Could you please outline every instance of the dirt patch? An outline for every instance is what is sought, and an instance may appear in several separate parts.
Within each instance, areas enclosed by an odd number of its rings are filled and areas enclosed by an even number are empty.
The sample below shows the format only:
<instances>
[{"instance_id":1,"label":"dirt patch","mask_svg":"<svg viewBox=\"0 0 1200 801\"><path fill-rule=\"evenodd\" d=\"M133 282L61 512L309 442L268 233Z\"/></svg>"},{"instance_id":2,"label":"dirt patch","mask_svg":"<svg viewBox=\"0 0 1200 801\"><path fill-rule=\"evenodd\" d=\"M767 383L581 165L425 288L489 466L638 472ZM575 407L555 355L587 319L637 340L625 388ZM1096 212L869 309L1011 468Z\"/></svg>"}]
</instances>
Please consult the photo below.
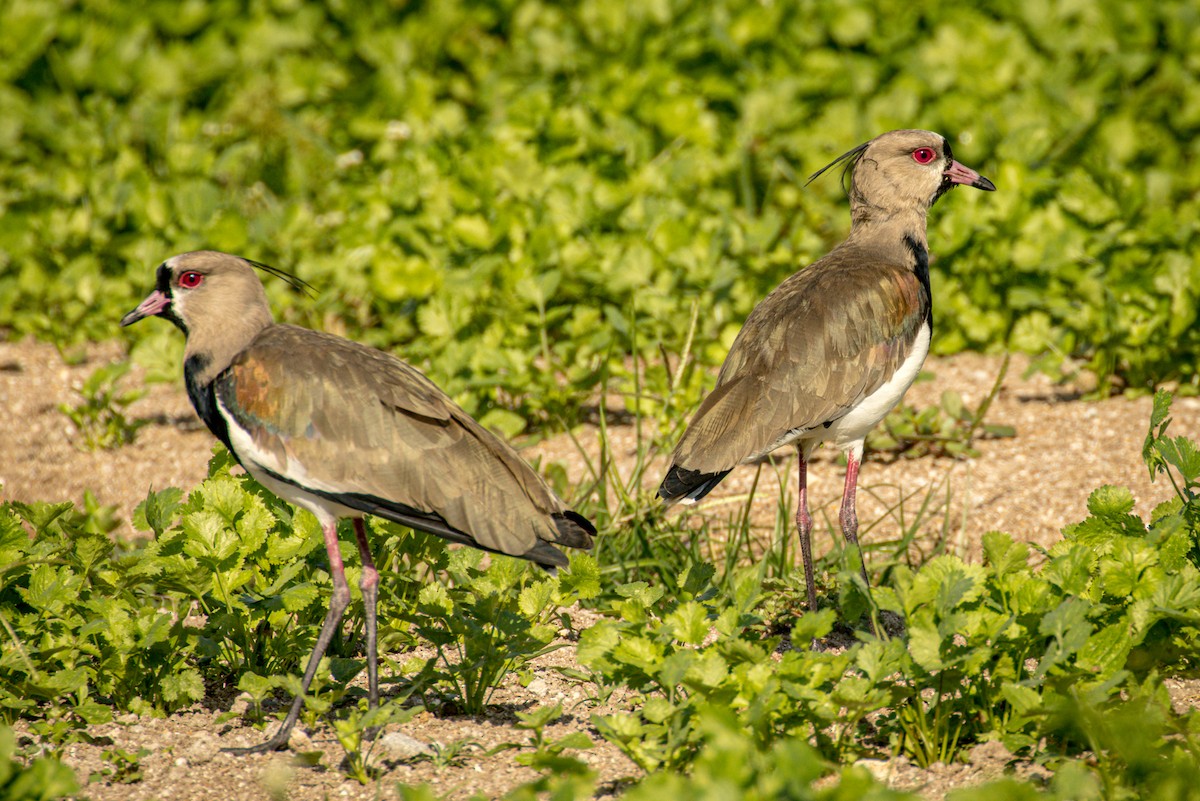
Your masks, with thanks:
<instances>
[{"instance_id":1,"label":"dirt patch","mask_svg":"<svg viewBox=\"0 0 1200 801\"><path fill-rule=\"evenodd\" d=\"M473 742L458 762L448 765L389 754L381 743L375 756L384 776L373 785L359 786L339 766L343 753L327 726L303 732L302 750L322 752L317 767L299 766L290 754L232 756L218 749L256 743L264 734L220 717L226 710L197 706L166 719L123 718L90 731L100 742L68 746L65 757L83 781L106 766L99 758L105 748L145 749L142 780L131 785L100 780L85 787L90 799L394 798L396 785L425 782L456 799L479 793L493 798L536 776L507 751L488 757L483 752L503 742L526 742L528 735L514 728L515 712L561 701L568 714L548 730L551 738L584 730L597 746L579 754L599 774L602 790L614 791L638 769L593 730L589 714L618 708L627 699L614 694L600 708L583 702L596 689L565 680L555 667L574 664L573 643L565 647L538 660L525 687L512 675L497 693L487 716L473 719L428 712L401 726L389 727L422 744ZM1129 486L1142 516L1173 493L1168 483L1151 483L1140 454L1151 407L1150 398L1078 401L1078 388L1056 386L1042 376L1024 377L1022 360L1016 358L987 421L1016 427L1016 438L978 442L979 457L971 459L870 460L860 474L859 515L866 539L897 539L920 498L933 493L933 509L924 526L949 532L949 550L977 560L982 534L1000 528L1018 539L1049 545L1064 525L1084 518L1088 493L1102 483ZM133 445L110 451L84 452L75 447L76 434L58 404L78 402L74 391L98 365L123 357L116 342L90 347L85 362L68 367L52 346L26 341L0 343L0 402L9 414L0 434L0 498L25 501L83 501L86 490L123 520L116 533L128 537L133 509L150 488L193 487L203 479L214 438L197 422L180 385L155 385L129 414L152 420ZM920 769L903 760L866 760L863 765L895 787L914 790L931 799L1009 772L1035 769L1011 765L1011 757L987 743L973 750L968 764ZM927 362L934 379L915 385L905 400L919 407L936 401L944 389L958 390L972 406L990 390L1001 362L995 357L967 354ZM597 428L583 425L572 438L557 436L528 447L525 455L564 463L573 481L583 480L585 456L595 461L599 450ZM814 519L835 521L844 472L830 451L822 451L808 470ZM780 481L794 496L794 458L784 453L765 473L753 505L756 519L771 521ZM747 495L755 470L745 466L733 472L698 510L713 513ZM1200 430L1200 398L1179 398L1174 403L1172 433L1196 437ZM610 428L614 453L632 463L637 439L631 426ZM1196 682L1172 681L1167 683L1177 705L1195 705L1200 697ZM666 466L663 458L648 471L648 481L658 480ZM135 371L127 381L134 387L140 379Z\"/></svg>"},{"instance_id":2,"label":"dirt patch","mask_svg":"<svg viewBox=\"0 0 1200 801\"><path fill-rule=\"evenodd\" d=\"M497 748L508 744L527 745L530 734L515 727L518 712L529 712L538 706L562 703L564 716L544 730L549 740L557 740L574 731L586 731L596 747L571 753L597 773L601 788L618 786L626 777L638 775L638 769L594 730L589 721L591 713L608 714L627 707L627 698L616 692L599 705L588 701L599 688L566 680L556 668L575 664L573 642L560 640L561 648L534 661L525 687L512 674L494 694L485 715L474 717L431 711L422 712L405 724L386 727L368 751L370 764L380 774L373 783L362 785L348 777L343 761L345 753L327 724L310 729L299 723L291 741L291 751L271 754L234 755L220 749L252 746L264 740L278 724L272 718L263 731L244 726L239 718L221 721L228 709L196 706L167 718L143 718L130 714L87 730L95 743L75 743L65 747L63 757L83 782L113 767L102 759L103 752L116 748L143 755L138 758L142 779L128 784L101 777L86 786L86 796L94 801L133 801L175 798L203 801L346 798L367 801L395 797L397 785L430 784L439 795L462 800L478 793L495 798L540 775L513 759L520 750ZM434 757L458 746L458 757L445 765ZM282 701L264 705L270 714L282 709ZM243 711L247 701L235 698L232 711ZM18 734L28 731L24 724L17 724Z\"/></svg>"}]
</instances>

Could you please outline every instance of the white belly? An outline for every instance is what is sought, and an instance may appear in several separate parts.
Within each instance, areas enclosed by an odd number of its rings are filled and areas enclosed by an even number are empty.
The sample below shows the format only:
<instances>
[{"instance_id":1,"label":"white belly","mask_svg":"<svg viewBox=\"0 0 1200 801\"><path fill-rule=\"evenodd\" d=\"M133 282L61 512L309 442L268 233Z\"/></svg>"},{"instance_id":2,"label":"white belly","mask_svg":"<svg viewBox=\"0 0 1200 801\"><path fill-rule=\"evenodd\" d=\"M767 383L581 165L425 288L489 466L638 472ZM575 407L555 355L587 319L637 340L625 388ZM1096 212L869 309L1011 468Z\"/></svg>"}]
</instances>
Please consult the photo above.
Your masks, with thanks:
<instances>
[{"instance_id":1,"label":"white belly","mask_svg":"<svg viewBox=\"0 0 1200 801\"><path fill-rule=\"evenodd\" d=\"M865 437L898 403L915 380L930 348L931 330L930 325L922 325L913 343L911 352L890 379L849 412L826 429L822 427L810 433L809 438L812 448L822 441L830 441L841 450L850 450L856 458L860 458Z\"/></svg>"}]
</instances>

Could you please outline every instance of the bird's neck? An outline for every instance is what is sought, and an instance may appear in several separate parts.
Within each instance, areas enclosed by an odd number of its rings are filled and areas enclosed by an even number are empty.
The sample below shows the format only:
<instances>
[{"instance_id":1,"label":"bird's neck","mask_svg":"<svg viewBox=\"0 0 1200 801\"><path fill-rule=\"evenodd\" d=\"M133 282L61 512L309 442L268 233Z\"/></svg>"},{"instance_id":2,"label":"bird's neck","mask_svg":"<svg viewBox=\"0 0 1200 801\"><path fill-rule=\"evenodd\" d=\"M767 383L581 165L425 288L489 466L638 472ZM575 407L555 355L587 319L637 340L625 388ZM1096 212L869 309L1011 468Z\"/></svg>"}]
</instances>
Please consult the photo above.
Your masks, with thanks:
<instances>
[{"instance_id":1,"label":"bird's neck","mask_svg":"<svg viewBox=\"0 0 1200 801\"><path fill-rule=\"evenodd\" d=\"M233 362L237 355L247 348L262 331L275 323L269 311L265 308L236 318L214 318L220 325L189 326L185 356L185 364L197 365L198 369L188 378L200 386L208 385Z\"/></svg>"},{"instance_id":2,"label":"bird's neck","mask_svg":"<svg viewBox=\"0 0 1200 801\"><path fill-rule=\"evenodd\" d=\"M915 209L891 210L865 204L856 206L852 212L852 227L847 241L887 249L892 248L908 250L911 246L907 243L912 242L919 246L922 251L929 251L926 232L926 209Z\"/></svg>"}]
</instances>

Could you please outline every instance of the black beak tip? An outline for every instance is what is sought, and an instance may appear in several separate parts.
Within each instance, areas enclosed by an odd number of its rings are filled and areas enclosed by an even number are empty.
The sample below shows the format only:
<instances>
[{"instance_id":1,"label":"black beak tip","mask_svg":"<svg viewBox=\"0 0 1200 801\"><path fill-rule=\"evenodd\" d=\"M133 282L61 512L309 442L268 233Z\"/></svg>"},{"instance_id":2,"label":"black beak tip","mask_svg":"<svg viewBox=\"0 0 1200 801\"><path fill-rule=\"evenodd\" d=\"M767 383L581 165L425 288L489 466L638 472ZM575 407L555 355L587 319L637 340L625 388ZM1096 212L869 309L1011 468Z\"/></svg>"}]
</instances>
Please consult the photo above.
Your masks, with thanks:
<instances>
[{"instance_id":1,"label":"black beak tip","mask_svg":"<svg viewBox=\"0 0 1200 801\"><path fill-rule=\"evenodd\" d=\"M971 185L974 187L986 191L996 191L996 186L988 179L982 176L981 176Z\"/></svg>"}]
</instances>

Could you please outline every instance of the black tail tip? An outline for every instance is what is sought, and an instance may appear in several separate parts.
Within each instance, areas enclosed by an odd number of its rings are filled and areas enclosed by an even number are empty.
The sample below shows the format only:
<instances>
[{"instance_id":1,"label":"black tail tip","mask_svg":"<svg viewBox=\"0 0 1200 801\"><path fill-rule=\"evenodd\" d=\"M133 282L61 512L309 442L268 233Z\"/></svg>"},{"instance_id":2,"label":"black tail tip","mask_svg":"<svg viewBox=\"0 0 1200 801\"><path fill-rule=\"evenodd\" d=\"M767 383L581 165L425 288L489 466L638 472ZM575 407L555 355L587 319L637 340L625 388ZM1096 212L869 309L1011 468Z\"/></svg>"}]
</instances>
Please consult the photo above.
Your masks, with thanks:
<instances>
[{"instance_id":1,"label":"black tail tip","mask_svg":"<svg viewBox=\"0 0 1200 801\"><path fill-rule=\"evenodd\" d=\"M658 495L668 504L684 499L699 500L709 493L730 472L729 470L707 473L697 470L688 470L673 464L660 484Z\"/></svg>"},{"instance_id":2,"label":"black tail tip","mask_svg":"<svg viewBox=\"0 0 1200 801\"><path fill-rule=\"evenodd\" d=\"M568 510L553 515L558 533L556 544L586 550L593 548L593 538L597 533L595 526L587 519L573 510Z\"/></svg>"}]
</instances>

